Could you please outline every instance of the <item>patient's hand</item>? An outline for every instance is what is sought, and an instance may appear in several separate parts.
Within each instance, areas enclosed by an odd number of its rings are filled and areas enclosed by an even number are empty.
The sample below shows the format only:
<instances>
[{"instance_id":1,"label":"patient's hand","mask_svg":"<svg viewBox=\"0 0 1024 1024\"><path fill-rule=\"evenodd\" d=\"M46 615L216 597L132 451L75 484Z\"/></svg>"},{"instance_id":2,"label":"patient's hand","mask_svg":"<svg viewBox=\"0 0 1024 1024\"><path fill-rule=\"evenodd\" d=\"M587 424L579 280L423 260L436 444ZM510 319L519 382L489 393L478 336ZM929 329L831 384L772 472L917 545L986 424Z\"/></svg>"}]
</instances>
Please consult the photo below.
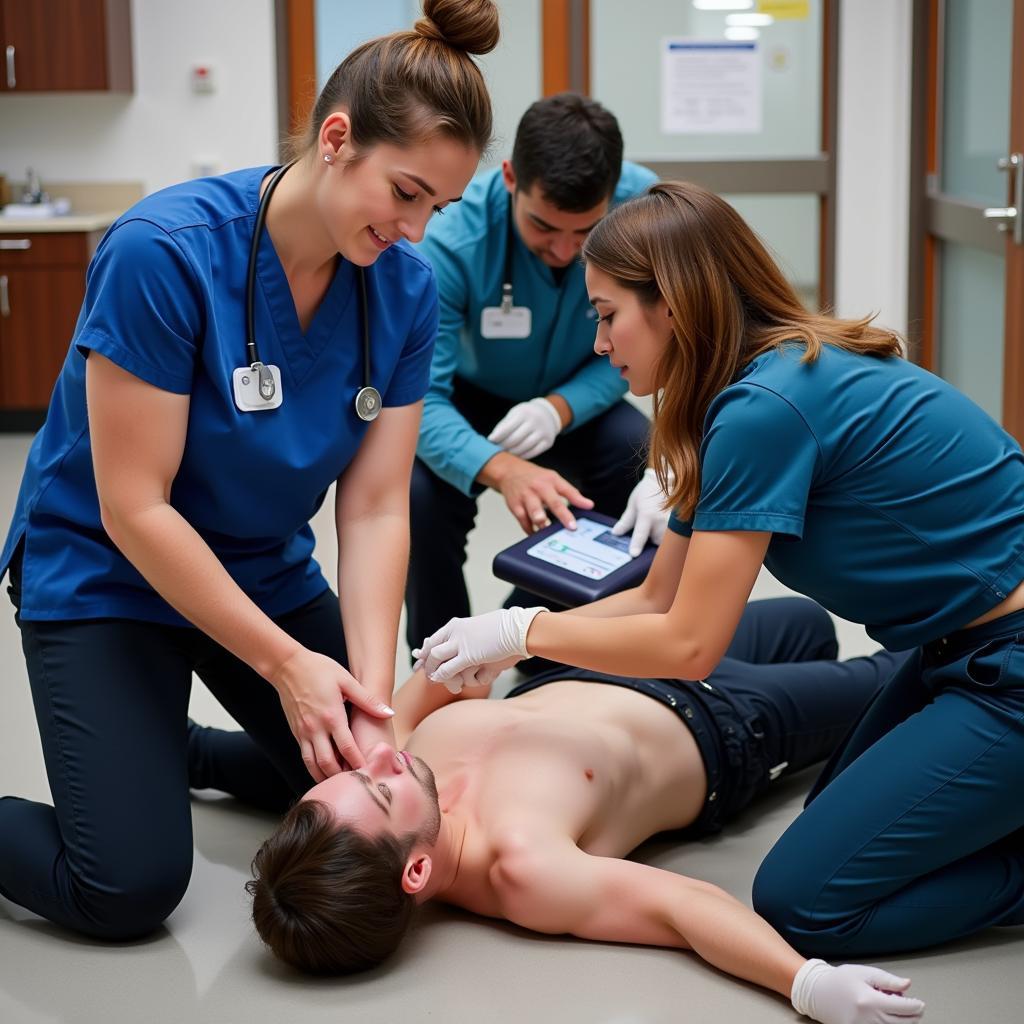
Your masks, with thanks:
<instances>
[{"instance_id":1,"label":"patient's hand","mask_svg":"<svg viewBox=\"0 0 1024 1024\"><path fill-rule=\"evenodd\" d=\"M383 719L376 718L352 705L349 712L349 725L354 741L364 755L376 745L383 742L396 749L396 743L393 718Z\"/></svg>"}]
</instances>

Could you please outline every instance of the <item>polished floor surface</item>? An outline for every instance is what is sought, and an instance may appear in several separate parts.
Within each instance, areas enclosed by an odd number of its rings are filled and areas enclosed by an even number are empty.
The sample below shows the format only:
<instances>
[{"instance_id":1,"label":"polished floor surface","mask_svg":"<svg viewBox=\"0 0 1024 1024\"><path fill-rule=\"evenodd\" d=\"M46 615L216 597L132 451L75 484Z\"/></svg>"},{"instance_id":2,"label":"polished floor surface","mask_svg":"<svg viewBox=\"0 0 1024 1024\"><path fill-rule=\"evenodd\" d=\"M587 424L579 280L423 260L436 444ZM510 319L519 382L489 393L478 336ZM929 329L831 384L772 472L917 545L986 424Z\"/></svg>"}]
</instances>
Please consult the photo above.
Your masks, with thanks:
<instances>
[{"instance_id":1,"label":"polished floor surface","mask_svg":"<svg viewBox=\"0 0 1024 1024\"><path fill-rule=\"evenodd\" d=\"M445 908L428 908L396 958L384 968L350 980L312 980L283 969L262 950L249 924L244 886L251 857L274 822L225 798L194 801L195 867L187 896L160 932L143 942L110 946L84 940L45 923L0 898L0 1024L48 1024L56 1021L121 1024L357 1022L361 1024L440 1022L447 1024L549 1024L714 1024L790 1022L798 1019L784 999L730 979L685 953L547 937ZM884 960L884 966L914 978L913 992L927 1001L926 1021L939 1024L1021 1021L1023 929L1001 929L933 952ZM636 856L661 867L713 881L749 903L750 884L761 858L797 813L811 774L785 780L744 818L712 840L684 845L648 843ZM0 691L0 792L49 800L16 628L9 612L0 612L0 663L6 668ZM479 529L471 536L470 583L478 611L498 605L506 588L489 575L490 560L495 550L517 538L517 529L499 501L489 494L482 503ZM28 437L0 435L0 521L8 521L28 445ZM230 725L229 719L197 682L192 703L193 716L206 723ZM859 627L839 624L844 656L867 653L873 646ZM321 515L316 523L323 565L335 564L329 520ZM765 573L754 596L778 594L782 589Z\"/></svg>"}]
</instances>

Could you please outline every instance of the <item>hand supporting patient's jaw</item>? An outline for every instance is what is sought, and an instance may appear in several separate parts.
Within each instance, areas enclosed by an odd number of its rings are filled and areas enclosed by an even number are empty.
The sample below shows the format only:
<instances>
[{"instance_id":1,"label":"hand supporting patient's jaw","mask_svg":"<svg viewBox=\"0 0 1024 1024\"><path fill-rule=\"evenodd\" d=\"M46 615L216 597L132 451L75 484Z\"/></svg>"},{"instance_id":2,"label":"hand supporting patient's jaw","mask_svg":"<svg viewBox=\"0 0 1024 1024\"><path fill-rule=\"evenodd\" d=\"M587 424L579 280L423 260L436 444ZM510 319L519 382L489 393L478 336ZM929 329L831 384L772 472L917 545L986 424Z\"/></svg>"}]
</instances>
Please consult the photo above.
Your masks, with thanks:
<instances>
[{"instance_id":1,"label":"hand supporting patient's jaw","mask_svg":"<svg viewBox=\"0 0 1024 1024\"><path fill-rule=\"evenodd\" d=\"M543 607L530 608L512 607L465 618L454 618L424 641L420 648L413 651L417 668L422 666L432 682L458 683L460 689L475 679L478 685L492 682L499 672L527 656L526 639L535 615L548 610ZM481 675L479 669L490 666L491 672Z\"/></svg>"},{"instance_id":2,"label":"hand supporting patient's jaw","mask_svg":"<svg viewBox=\"0 0 1024 1024\"><path fill-rule=\"evenodd\" d=\"M350 730L344 702L348 700L352 706L377 719L390 719L394 711L362 686L341 664L322 654L300 647L267 678L278 692L289 726L299 745L303 761L312 778L318 782L343 770L343 762L358 769L364 762L364 753Z\"/></svg>"},{"instance_id":3,"label":"hand supporting patient's jaw","mask_svg":"<svg viewBox=\"0 0 1024 1024\"><path fill-rule=\"evenodd\" d=\"M395 749L396 745L394 722L392 718L382 719L369 714L353 705L349 713L349 725L354 741L364 756L377 745L384 743Z\"/></svg>"}]
</instances>

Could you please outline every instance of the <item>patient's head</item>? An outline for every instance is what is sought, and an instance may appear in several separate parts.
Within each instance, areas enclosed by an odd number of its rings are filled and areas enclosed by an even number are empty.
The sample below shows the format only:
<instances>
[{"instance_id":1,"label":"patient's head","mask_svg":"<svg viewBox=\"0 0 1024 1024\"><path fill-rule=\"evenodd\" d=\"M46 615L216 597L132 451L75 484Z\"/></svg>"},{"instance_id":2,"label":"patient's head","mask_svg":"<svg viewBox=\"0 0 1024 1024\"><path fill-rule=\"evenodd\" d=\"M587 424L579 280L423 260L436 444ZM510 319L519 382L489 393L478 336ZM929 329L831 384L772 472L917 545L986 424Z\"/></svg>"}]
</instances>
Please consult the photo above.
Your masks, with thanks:
<instances>
[{"instance_id":1,"label":"patient's head","mask_svg":"<svg viewBox=\"0 0 1024 1024\"><path fill-rule=\"evenodd\" d=\"M364 769L337 774L314 787L290 810L275 833L263 843L253 862L254 879L246 885L253 898L253 920L262 939L283 961L313 973L349 973L377 965L393 952L409 927L418 900L424 897L432 866L431 852L437 840L441 819L433 774L423 760L380 744L369 753Z\"/></svg>"}]
</instances>

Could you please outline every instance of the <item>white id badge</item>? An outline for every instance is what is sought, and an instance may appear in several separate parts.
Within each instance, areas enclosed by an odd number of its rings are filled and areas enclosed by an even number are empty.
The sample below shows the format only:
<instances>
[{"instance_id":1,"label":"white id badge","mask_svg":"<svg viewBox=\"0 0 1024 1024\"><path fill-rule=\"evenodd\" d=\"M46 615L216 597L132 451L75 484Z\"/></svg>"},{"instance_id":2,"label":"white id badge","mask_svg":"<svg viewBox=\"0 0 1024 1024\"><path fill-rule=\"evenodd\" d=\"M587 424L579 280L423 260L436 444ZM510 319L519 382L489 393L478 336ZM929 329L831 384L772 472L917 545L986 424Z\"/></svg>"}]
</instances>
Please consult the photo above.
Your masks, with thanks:
<instances>
[{"instance_id":1,"label":"white id badge","mask_svg":"<svg viewBox=\"0 0 1024 1024\"><path fill-rule=\"evenodd\" d=\"M236 368L233 372L233 389L236 406L243 412L269 411L281 406L283 398L281 374L278 366L267 364L266 369L270 371L274 384L274 396L268 400L263 397L260 392L258 373L248 366Z\"/></svg>"},{"instance_id":2,"label":"white id badge","mask_svg":"<svg viewBox=\"0 0 1024 1024\"><path fill-rule=\"evenodd\" d=\"M507 313L499 306L496 307L483 307L481 315L480 333L484 339L525 339L530 336L532 328L532 310L528 307L511 306Z\"/></svg>"}]
</instances>

